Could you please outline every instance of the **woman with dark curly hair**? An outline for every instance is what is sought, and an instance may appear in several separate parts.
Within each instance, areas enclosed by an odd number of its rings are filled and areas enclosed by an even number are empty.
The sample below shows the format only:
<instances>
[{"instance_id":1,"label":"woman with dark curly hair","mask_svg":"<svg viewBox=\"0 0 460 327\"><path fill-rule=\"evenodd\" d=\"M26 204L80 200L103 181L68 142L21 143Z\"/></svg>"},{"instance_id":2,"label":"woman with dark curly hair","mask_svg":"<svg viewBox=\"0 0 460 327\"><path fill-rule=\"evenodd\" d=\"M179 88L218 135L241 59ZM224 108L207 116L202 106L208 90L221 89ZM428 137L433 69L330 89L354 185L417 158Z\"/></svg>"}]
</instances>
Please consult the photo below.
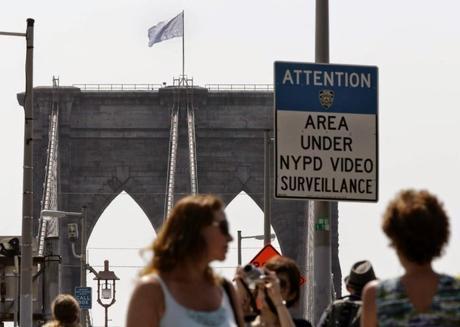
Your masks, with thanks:
<instances>
[{"instance_id":1,"label":"woman with dark curly hair","mask_svg":"<svg viewBox=\"0 0 460 327\"><path fill-rule=\"evenodd\" d=\"M405 190L399 193L394 200L389 203L383 218L382 229L389 239L405 271L403 276L392 279L368 283L364 290L361 326L367 327L382 326L432 326L460 326L460 281L448 275L436 273L432 268L433 259L440 257L449 237L449 219L441 204L435 196L426 191Z\"/></svg>"},{"instance_id":2,"label":"woman with dark curly hair","mask_svg":"<svg viewBox=\"0 0 460 327\"><path fill-rule=\"evenodd\" d=\"M144 270L131 298L128 310L127 327L140 327L173 326L182 327L215 326L230 327L243 325L242 312L234 288L230 283L215 275L209 264L215 260L224 261L228 248L228 244L232 239L224 212L224 205L220 199L211 195L197 195L183 198L177 203L164 223L153 244L152 250L154 255L151 262Z\"/></svg>"},{"instance_id":3,"label":"woman with dark curly hair","mask_svg":"<svg viewBox=\"0 0 460 327\"><path fill-rule=\"evenodd\" d=\"M80 327L80 307L78 302L72 295L66 294L60 294L53 300L52 307L52 312L53 320L47 323L42 327Z\"/></svg>"}]
</instances>

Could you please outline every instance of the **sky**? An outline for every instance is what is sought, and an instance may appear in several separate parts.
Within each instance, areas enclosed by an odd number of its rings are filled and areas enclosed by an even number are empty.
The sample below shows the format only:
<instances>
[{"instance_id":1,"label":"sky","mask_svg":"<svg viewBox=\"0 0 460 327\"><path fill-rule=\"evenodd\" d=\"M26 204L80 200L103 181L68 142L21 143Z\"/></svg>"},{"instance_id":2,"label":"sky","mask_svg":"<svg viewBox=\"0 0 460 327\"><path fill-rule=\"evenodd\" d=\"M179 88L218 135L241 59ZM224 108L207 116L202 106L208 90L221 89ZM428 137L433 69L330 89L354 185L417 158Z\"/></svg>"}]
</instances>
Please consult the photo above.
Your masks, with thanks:
<instances>
[{"instance_id":1,"label":"sky","mask_svg":"<svg viewBox=\"0 0 460 327\"><path fill-rule=\"evenodd\" d=\"M402 188L425 188L438 195L451 218L451 239L444 256L435 262L435 268L446 273L459 274L458 251L460 247L460 202L457 195L460 161L460 108L457 91L460 72L460 27L458 23L459 2L454 0L435 2L425 0L387 1L352 0L344 1L330 0L330 63L370 65L379 67L379 201L375 203L339 202L339 255L345 275L354 261L370 259L379 278L387 278L403 272L380 228L381 216L389 200ZM173 17L185 9L185 73L194 80L194 85L217 84L273 84L273 61L314 62L314 1L235 0L153 1L140 0L120 1L49 1L18 0L4 5L0 13L0 31L25 32L27 17L35 18L34 86L52 86L52 76L58 76L61 86L86 83L172 83L182 70L182 43L180 37L147 47L147 29L158 22ZM23 141L23 110L17 103L16 94L25 89L25 39L17 37L0 36L0 145L2 150L0 199L2 207L0 218L0 235L20 235L21 229ZM138 249L150 243L155 235L142 211L127 194L120 194L103 214L88 243L90 263L100 270L104 258L108 258L120 279L119 300L111 309L111 326L123 326L126 304L137 272L142 262ZM227 207L227 212L234 234L240 228L245 236L263 233L262 211L243 193ZM234 241L226 261L214 264L225 275L231 275L236 262ZM249 260L262 245L260 240L243 240L243 261ZM94 303L93 316L96 325L102 325L103 308ZM130 216L130 229L126 235L126 216Z\"/></svg>"}]
</instances>

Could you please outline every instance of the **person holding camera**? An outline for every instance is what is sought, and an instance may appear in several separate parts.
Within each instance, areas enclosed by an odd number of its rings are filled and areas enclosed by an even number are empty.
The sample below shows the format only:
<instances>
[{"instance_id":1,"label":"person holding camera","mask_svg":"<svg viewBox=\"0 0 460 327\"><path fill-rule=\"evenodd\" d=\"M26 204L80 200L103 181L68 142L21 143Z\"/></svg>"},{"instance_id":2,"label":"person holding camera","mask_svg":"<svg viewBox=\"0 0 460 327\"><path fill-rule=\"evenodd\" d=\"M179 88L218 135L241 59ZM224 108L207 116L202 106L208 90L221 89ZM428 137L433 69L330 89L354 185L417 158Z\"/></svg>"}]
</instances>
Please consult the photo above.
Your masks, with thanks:
<instances>
[{"instance_id":1,"label":"person holding camera","mask_svg":"<svg viewBox=\"0 0 460 327\"><path fill-rule=\"evenodd\" d=\"M186 197L177 202L158 234L153 244L153 259L144 270L130 300L127 317L127 327L155 327L159 326L196 327L205 326L228 327L243 326L242 313L233 285L215 274L209 264L215 260L224 261L228 248L228 244L232 239L224 212L224 204L220 199L212 195L195 195Z\"/></svg>"},{"instance_id":2,"label":"person holding camera","mask_svg":"<svg viewBox=\"0 0 460 327\"><path fill-rule=\"evenodd\" d=\"M293 319L288 309L296 304L300 297L300 280L301 276L297 264L292 259L282 256L277 256L272 258L266 263L262 269L249 265L237 269L235 280L237 287L237 292L243 307L243 311L245 315L245 320L248 326L300 327L308 327L312 325L307 321L302 319Z\"/></svg>"}]
</instances>

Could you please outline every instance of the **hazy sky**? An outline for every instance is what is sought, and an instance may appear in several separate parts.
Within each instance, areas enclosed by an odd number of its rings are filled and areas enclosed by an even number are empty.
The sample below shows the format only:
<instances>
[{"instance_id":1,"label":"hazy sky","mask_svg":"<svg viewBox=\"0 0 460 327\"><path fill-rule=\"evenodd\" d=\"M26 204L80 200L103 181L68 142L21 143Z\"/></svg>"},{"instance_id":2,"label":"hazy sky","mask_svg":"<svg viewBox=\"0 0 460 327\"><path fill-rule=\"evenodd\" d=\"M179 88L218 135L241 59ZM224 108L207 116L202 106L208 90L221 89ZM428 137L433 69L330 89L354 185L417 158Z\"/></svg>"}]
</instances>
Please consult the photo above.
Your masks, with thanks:
<instances>
[{"instance_id":1,"label":"hazy sky","mask_svg":"<svg viewBox=\"0 0 460 327\"><path fill-rule=\"evenodd\" d=\"M330 59L331 63L374 65L379 67L379 163L380 199L378 203L339 203L340 258L345 275L353 261L365 258L372 260L378 277L391 277L401 272L396 258L380 230L380 218L385 206L399 189L409 187L426 188L440 196L451 218L451 240L445 256L436 262L436 268L447 273L459 274L458 251L460 247L460 206L457 189L460 178L460 106L457 92L460 73L460 26L458 22L459 2L454 0L436 2L423 0L389 1L350 0L346 1L330 1ZM182 40L178 38L147 47L147 29L158 22L173 17L185 9L185 29L186 73L200 86L212 83L273 83L273 64L274 60L314 62L314 1L233 0L153 1L134 0L128 1L31 1L17 0L3 5L0 14L0 31L25 32L27 17L35 18L34 86L51 86L52 75L59 76L61 85L84 83L170 83L181 71ZM23 134L23 111L17 102L15 94L24 90L25 39L0 35L0 142L2 150L0 235L20 235L21 229ZM101 224L96 227L89 245L91 264L98 265L106 257L119 267L113 269L123 278L120 282L119 302L113 309L113 326L122 326L125 305L139 261L135 259L138 251L133 249L103 250L108 247L138 248L155 237L142 212L127 195L121 194L102 216ZM228 215L234 230L241 229L245 235L262 233L262 214L243 194L237 203L229 204ZM261 241L244 240L243 260L248 260L259 248ZM215 264L220 267L236 266L236 256L233 248L226 262ZM93 315L100 326L103 309L94 303ZM130 217L130 234L126 235L126 216ZM231 274L232 268L224 268L223 273Z\"/></svg>"}]
</instances>

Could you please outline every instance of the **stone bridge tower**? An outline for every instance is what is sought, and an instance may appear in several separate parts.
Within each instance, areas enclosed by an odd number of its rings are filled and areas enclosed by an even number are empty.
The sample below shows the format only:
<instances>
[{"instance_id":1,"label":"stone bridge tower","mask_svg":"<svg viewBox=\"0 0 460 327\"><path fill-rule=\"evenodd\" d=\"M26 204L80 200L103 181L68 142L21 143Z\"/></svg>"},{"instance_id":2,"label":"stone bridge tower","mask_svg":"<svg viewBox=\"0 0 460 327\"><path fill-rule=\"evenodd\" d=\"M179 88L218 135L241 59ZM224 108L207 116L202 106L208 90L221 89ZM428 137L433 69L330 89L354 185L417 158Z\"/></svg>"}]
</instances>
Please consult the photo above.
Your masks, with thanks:
<instances>
[{"instance_id":1,"label":"stone bridge tower","mask_svg":"<svg viewBox=\"0 0 460 327\"><path fill-rule=\"evenodd\" d=\"M80 211L83 205L87 207L87 235L89 236L104 210L121 191L127 192L143 210L156 231L163 224L171 117L171 108L175 98L186 92L192 98L195 114L197 173L200 193L215 193L228 203L243 190L262 208L264 199L264 134L267 130L273 136L273 91L216 91L199 87L186 88L164 87L155 90L137 91L88 91L75 87L36 87L34 91L34 137L36 141L34 149L34 214L38 220L42 196L48 138L49 116L53 106L58 106L59 113L58 198L58 209L65 211ZM271 221L284 254L294 259L306 273L308 201L282 201L273 199L271 205ZM190 192L189 166L185 114L180 112L175 195L176 199ZM73 257L66 237L61 237L60 244L62 256L62 291L71 293L80 280L79 260ZM337 210L331 220L332 250L332 266L336 291L340 294L341 277L338 254Z\"/></svg>"}]
</instances>

